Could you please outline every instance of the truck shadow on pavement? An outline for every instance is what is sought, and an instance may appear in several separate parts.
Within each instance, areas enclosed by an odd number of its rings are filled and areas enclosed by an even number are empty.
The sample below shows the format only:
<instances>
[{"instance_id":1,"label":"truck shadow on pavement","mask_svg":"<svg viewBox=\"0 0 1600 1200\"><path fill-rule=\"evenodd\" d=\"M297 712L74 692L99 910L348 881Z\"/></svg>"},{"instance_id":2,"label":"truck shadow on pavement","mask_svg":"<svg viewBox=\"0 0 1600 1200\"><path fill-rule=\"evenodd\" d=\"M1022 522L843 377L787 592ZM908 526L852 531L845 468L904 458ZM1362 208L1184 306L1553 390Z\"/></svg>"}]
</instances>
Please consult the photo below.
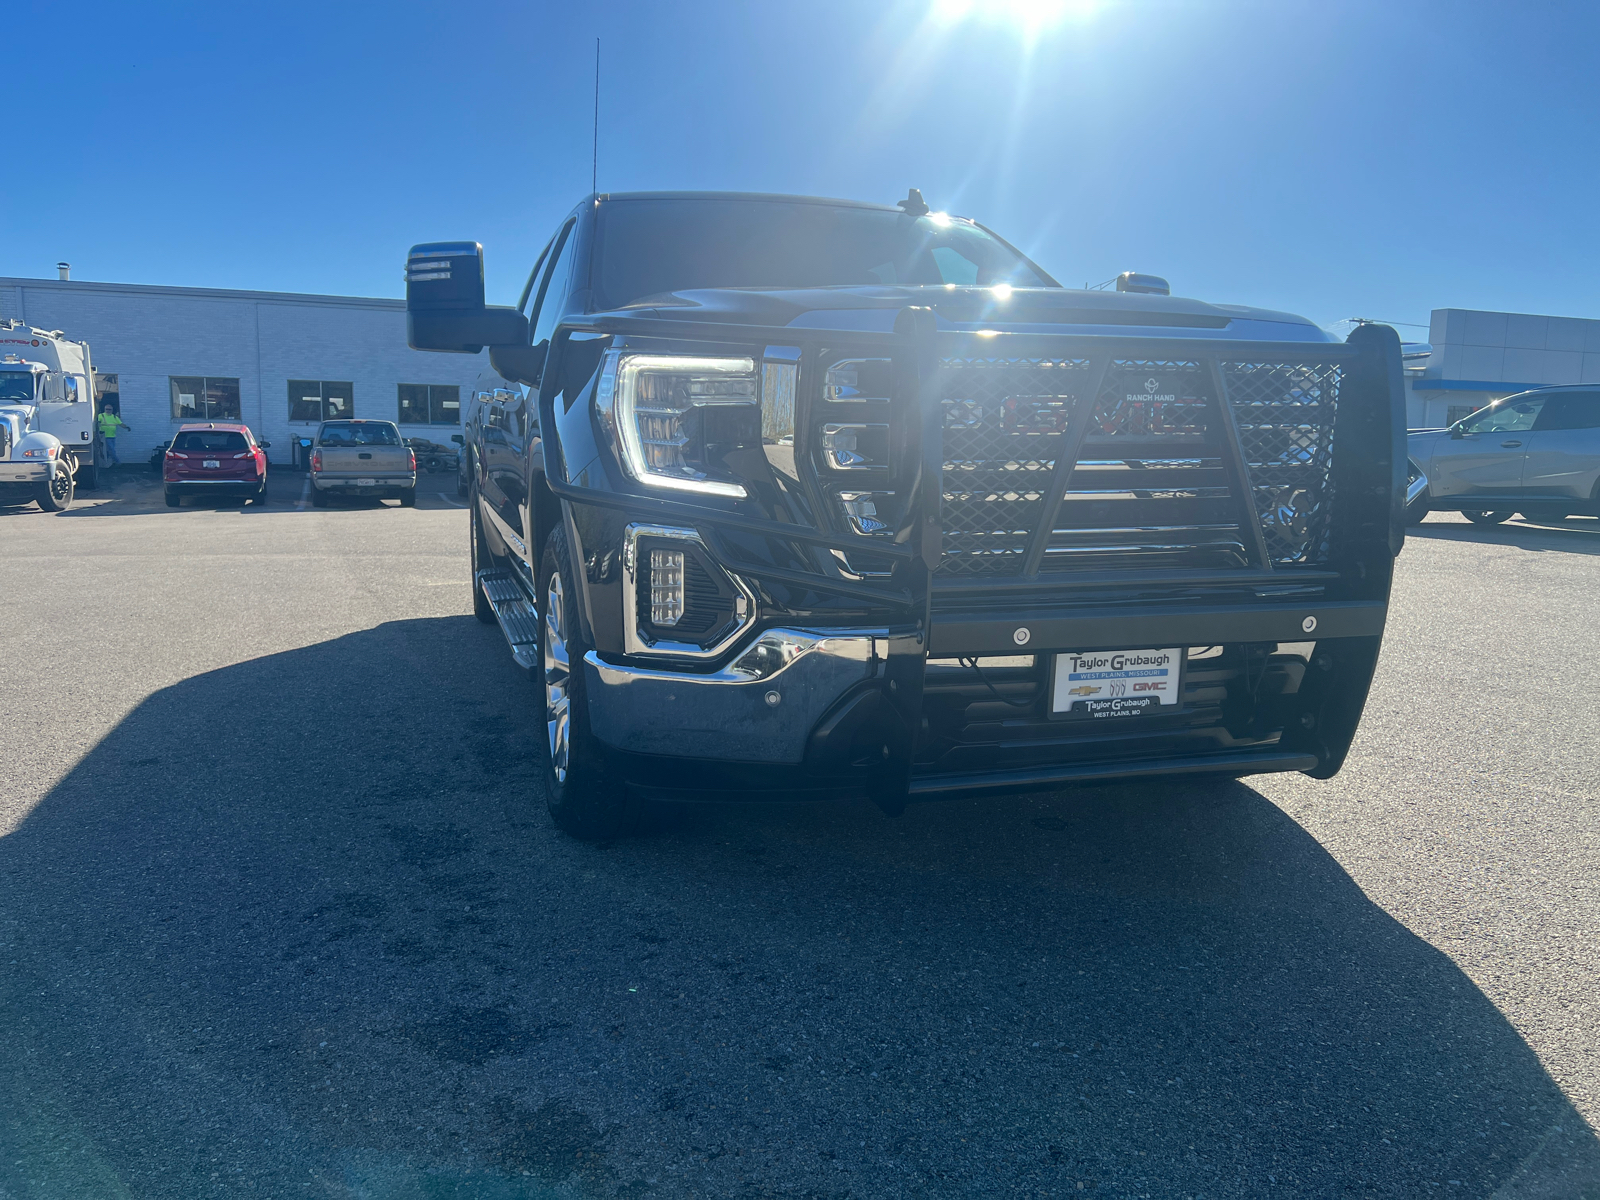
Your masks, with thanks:
<instances>
[{"instance_id":1,"label":"truck shadow on pavement","mask_svg":"<svg viewBox=\"0 0 1600 1200\"><path fill-rule=\"evenodd\" d=\"M1587 518L1571 518L1561 521L1530 521L1517 517L1502 525L1480 526L1463 521L1429 521L1407 528L1407 538L1499 545L1534 551L1555 551L1585 555L1600 555L1600 521Z\"/></svg>"},{"instance_id":2,"label":"truck shadow on pavement","mask_svg":"<svg viewBox=\"0 0 1600 1200\"><path fill-rule=\"evenodd\" d=\"M1595 1138L1516 1031L1453 963L1374 905L1317 842L1249 786L1122 788L916 808L899 821L850 806L695 809L646 836L599 848L566 840L547 825L531 764L533 687L506 662L498 634L465 616L405 621L199 675L151 695L84 756L0 845L0 1021L0 1195L194 1196L202 1193L395 1197L1032 1195L1573 1197L1600 1193Z\"/></svg>"}]
</instances>

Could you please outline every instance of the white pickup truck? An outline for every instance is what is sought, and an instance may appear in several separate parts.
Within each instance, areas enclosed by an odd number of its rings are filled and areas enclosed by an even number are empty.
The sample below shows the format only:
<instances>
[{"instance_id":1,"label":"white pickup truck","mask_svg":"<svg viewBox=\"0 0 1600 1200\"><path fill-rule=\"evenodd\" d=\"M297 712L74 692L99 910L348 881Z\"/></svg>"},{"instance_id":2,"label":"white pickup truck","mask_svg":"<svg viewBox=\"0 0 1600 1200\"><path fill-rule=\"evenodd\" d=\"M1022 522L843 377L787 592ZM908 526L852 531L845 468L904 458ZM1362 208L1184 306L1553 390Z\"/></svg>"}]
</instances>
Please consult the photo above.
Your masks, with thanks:
<instances>
[{"instance_id":1,"label":"white pickup truck","mask_svg":"<svg viewBox=\"0 0 1600 1200\"><path fill-rule=\"evenodd\" d=\"M314 438L310 468L312 507L325 508L332 493L398 499L404 507L415 507L416 463L415 453L403 443L397 425L387 421L347 419L321 423Z\"/></svg>"}]
</instances>

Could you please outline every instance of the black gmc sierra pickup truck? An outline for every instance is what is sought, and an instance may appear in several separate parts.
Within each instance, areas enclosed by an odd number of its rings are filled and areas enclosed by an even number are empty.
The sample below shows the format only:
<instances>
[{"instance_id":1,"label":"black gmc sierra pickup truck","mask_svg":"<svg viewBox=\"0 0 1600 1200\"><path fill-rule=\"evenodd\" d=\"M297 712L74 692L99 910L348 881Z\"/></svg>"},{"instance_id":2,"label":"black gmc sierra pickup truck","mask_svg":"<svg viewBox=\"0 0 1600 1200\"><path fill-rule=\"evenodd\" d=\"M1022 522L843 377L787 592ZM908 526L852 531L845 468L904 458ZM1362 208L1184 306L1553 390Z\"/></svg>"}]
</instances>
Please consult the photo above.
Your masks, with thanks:
<instances>
[{"instance_id":1,"label":"black gmc sierra pickup truck","mask_svg":"<svg viewBox=\"0 0 1600 1200\"><path fill-rule=\"evenodd\" d=\"M556 824L581 838L613 837L645 800L865 795L893 814L913 800L1041 789L1112 778L1338 771L1350 746L1379 654L1406 490L1400 344L1390 328L1363 325L1341 343L1295 315L1170 297L1162 280L1127 274L1116 292L1068 290L982 224L929 210L915 191L897 207L789 196L683 193L589 195L559 225L514 308L485 306L482 247L469 241L416 245L407 262L408 343L418 350L489 353L504 380L467 434L474 603L541 685L543 789Z\"/></svg>"}]
</instances>

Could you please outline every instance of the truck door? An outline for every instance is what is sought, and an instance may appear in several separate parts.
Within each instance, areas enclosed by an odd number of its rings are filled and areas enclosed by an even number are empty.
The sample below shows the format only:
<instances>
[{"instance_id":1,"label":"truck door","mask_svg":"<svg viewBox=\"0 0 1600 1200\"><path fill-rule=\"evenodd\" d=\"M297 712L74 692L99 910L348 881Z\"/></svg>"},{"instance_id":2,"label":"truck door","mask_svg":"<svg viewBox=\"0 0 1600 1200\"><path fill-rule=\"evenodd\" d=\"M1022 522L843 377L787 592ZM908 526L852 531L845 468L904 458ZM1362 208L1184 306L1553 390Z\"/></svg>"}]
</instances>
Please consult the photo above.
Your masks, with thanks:
<instances>
[{"instance_id":1,"label":"truck door","mask_svg":"<svg viewBox=\"0 0 1600 1200\"><path fill-rule=\"evenodd\" d=\"M485 444L486 499L500 522L520 540L526 538L530 525L526 520L528 451L537 445L537 387L509 392L498 389L485 417ZM564 308L576 243L571 235L576 222L567 222L554 240L549 266L536 286L530 320L532 345L547 352ZM530 567L536 569L538 548L529 546L526 555ZM494 440L489 439L492 420Z\"/></svg>"},{"instance_id":2,"label":"truck door","mask_svg":"<svg viewBox=\"0 0 1600 1200\"><path fill-rule=\"evenodd\" d=\"M485 497L496 515L513 534L522 537L521 519L517 514L521 498L519 468L524 442L525 403L521 392L498 387L492 394L483 417Z\"/></svg>"},{"instance_id":3,"label":"truck door","mask_svg":"<svg viewBox=\"0 0 1600 1200\"><path fill-rule=\"evenodd\" d=\"M1520 492L1527 449L1533 426L1546 402L1546 396L1512 397L1467 417L1455 428L1459 435L1440 439L1434 447L1430 477L1432 494L1441 497L1499 496L1512 497Z\"/></svg>"},{"instance_id":4,"label":"truck door","mask_svg":"<svg viewBox=\"0 0 1600 1200\"><path fill-rule=\"evenodd\" d=\"M1552 393L1529 436L1522 491L1530 497L1550 497L1568 501L1587 502L1593 498L1600 473L1600 392Z\"/></svg>"}]
</instances>

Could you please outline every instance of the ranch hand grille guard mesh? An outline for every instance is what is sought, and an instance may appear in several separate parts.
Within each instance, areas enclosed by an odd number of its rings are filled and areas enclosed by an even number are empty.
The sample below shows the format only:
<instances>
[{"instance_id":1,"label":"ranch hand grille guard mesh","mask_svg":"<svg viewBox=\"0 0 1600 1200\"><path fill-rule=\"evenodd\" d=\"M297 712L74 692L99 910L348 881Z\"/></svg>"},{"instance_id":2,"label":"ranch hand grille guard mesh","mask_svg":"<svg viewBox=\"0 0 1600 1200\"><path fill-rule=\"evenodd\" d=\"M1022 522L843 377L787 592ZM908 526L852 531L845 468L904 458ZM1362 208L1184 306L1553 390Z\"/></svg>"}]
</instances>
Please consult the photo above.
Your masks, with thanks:
<instances>
[{"instance_id":1,"label":"ranch hand grille guard mesh","mask_svg":"<svg viewBox=\"0 0 1600 1200\"><path fill-rule=\"evenodd\" d=\"M1086 431L1061 497L1050 494L1068 423L1098 373L1088 358L957 358L942 360L941 577L1019 575L1036 529L1051 519L1038 570L1047 574L1088 566L1239 568L1258 556L1250 520L1258 521L1271 565L1322 564L1329 555L1333 434L1341 375L1338 364L1118 358L1106 364ZM1219 375L1238 439L1232 448L1216 385ZM1246 478L1243 489L1233 464L1241 464Z\"/></svg>"},{"instance_id":2,"label":"ranch hand grille guard mesh","mask_svg":"<svg viewBox=\"0 0 1600 1200\"><path fill-rule=\"evenodd\" d=\"M942 369L943 447L941 506L944 551L939 570L951 574L1016 574L1021 568L1030 534L1039 524L1067 420L1089 382L1088 359L946 359Z\"/></svg>"},{"instance_id":3,"label":"ranch hand grille guard mesh","mask_svg":"<svg viewBox=\"0 0 1600 1200\"><path fill-rule=\"evenodd\" d=\"M1222 369L1258 516L1271 560L1277 564L1318 563L1327 559L1332 498L1331 480L1334 425L1342 369L1333 363L1292 365L1264 363L1227 362Z\"/></svg>"}]
</instances>

